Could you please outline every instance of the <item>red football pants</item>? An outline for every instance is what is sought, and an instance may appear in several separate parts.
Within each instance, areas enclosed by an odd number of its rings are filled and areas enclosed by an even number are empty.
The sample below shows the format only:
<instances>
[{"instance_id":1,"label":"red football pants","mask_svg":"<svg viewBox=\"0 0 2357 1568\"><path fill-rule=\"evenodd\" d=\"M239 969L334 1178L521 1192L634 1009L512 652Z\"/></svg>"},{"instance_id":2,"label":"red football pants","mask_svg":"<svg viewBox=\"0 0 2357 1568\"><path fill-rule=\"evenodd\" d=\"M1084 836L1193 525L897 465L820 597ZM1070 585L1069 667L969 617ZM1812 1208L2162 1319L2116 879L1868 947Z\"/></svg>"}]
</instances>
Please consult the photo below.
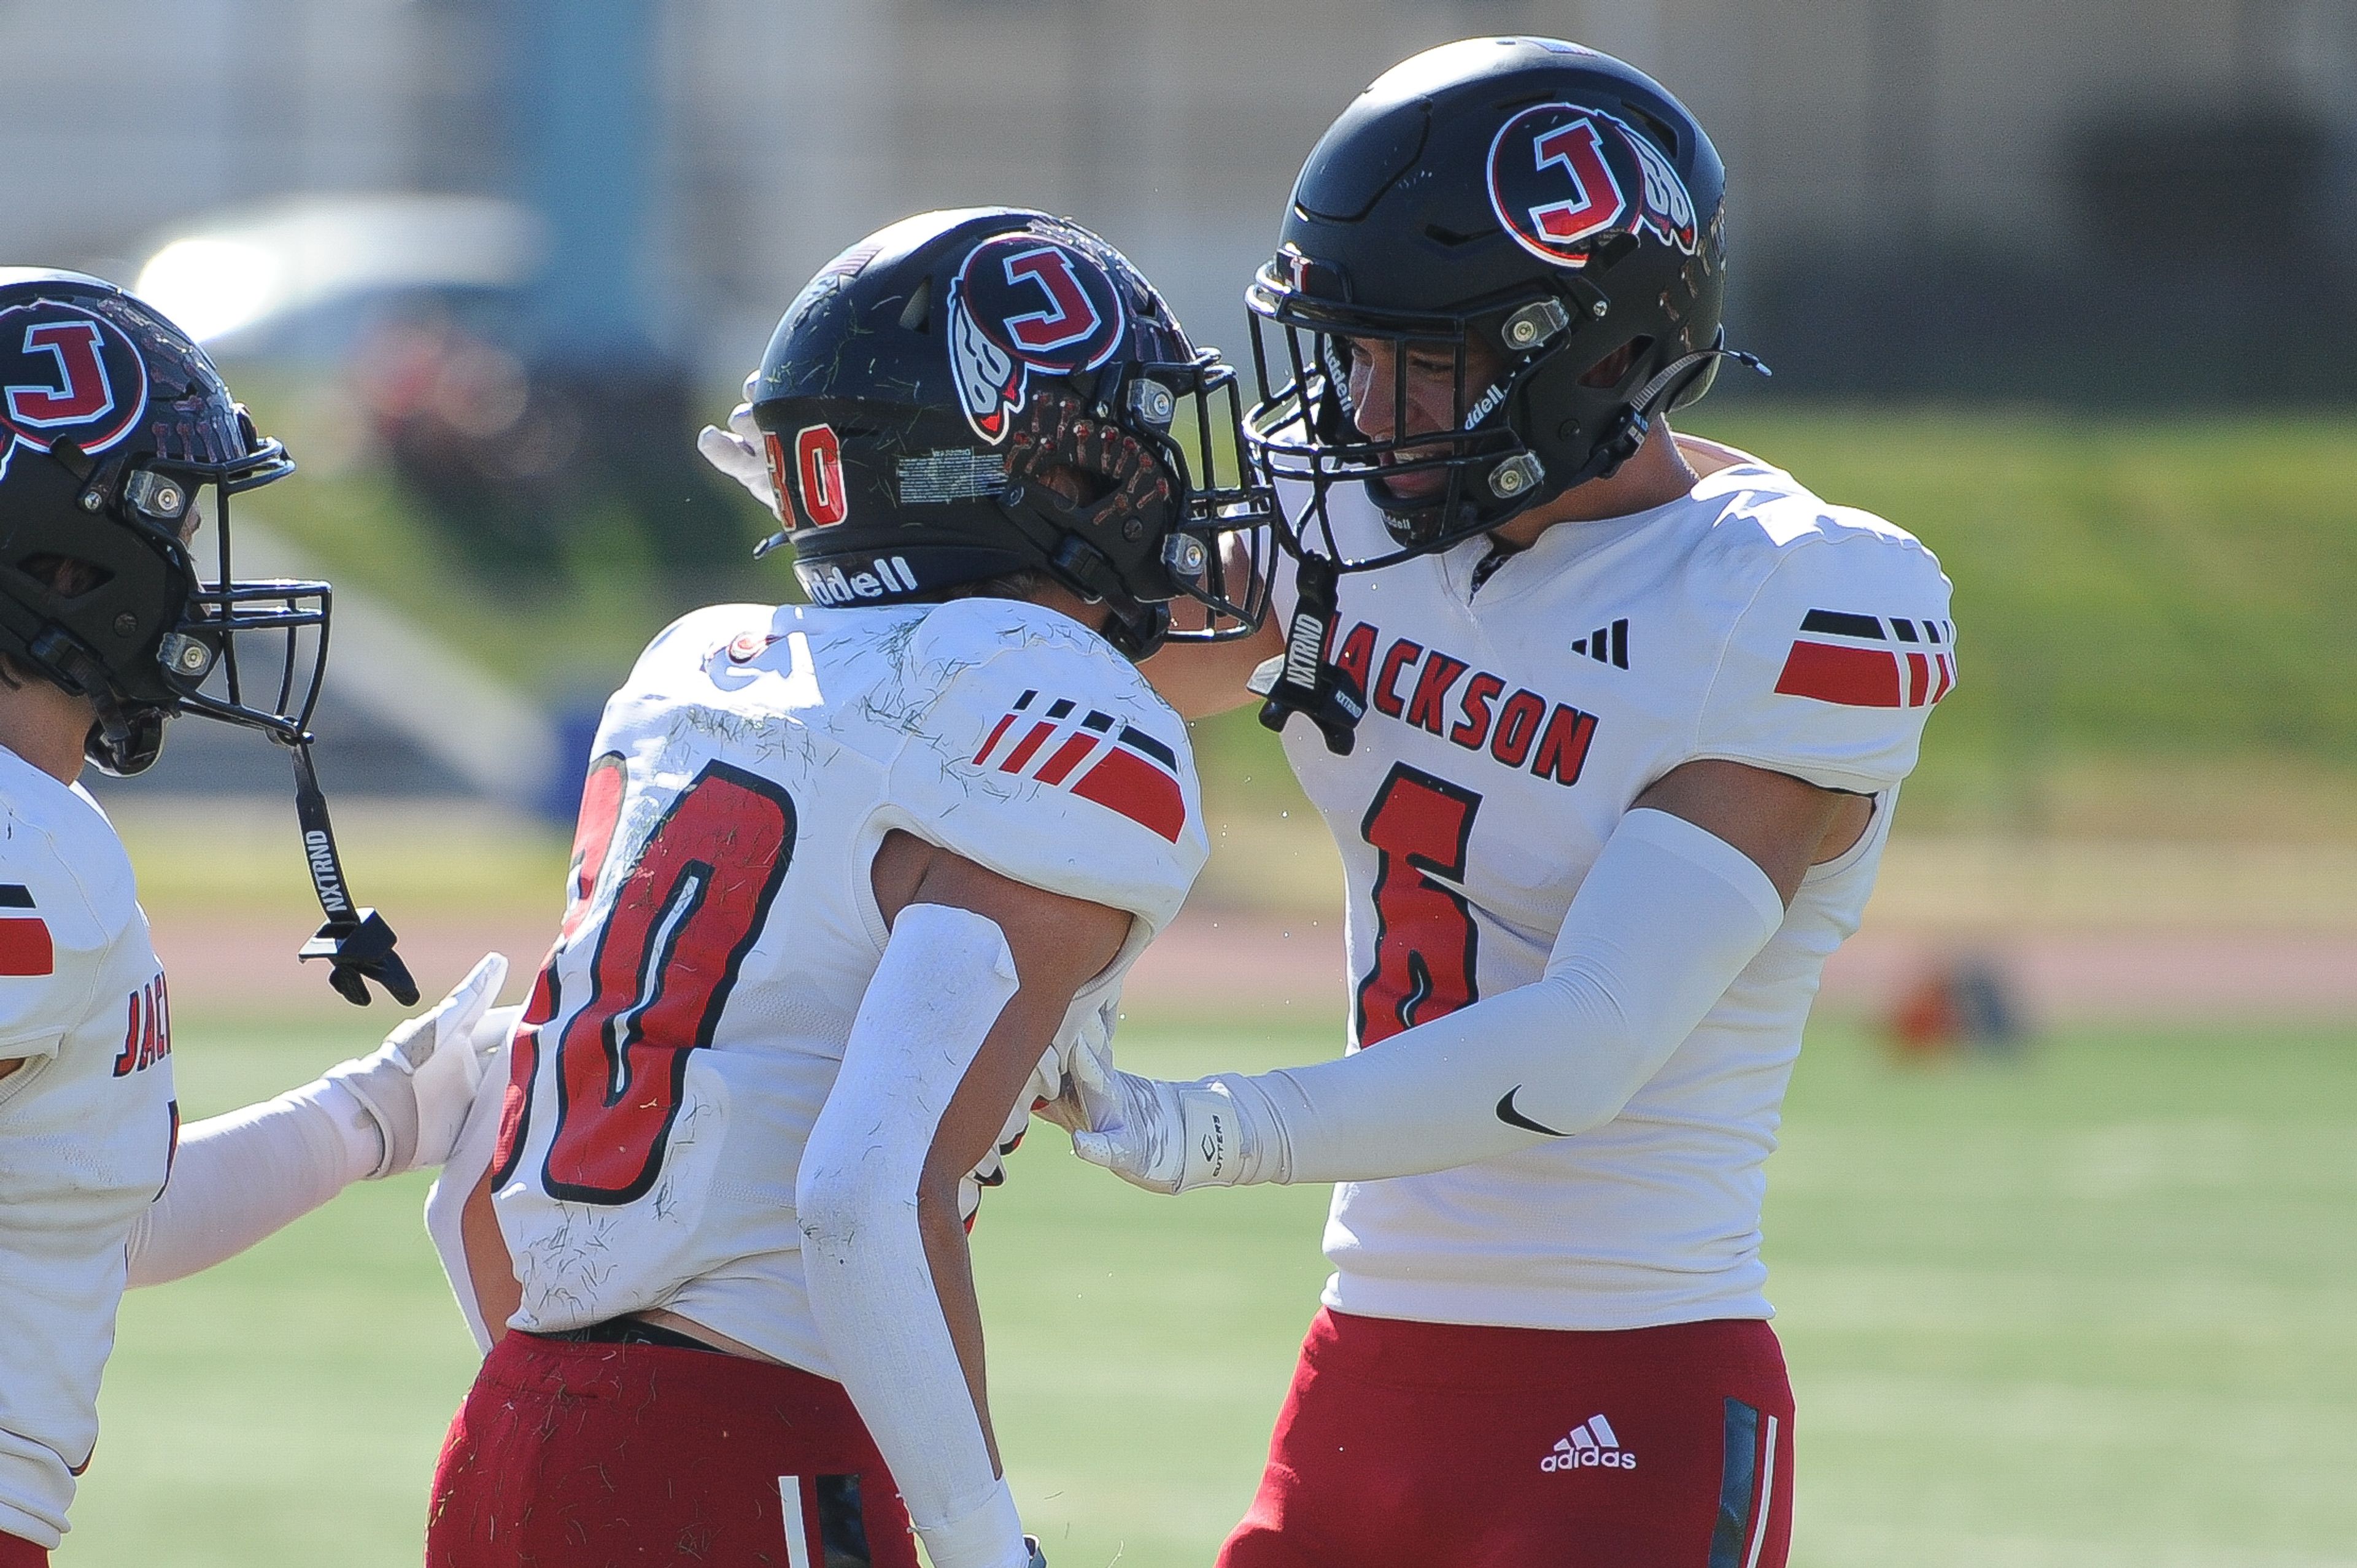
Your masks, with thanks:
<instances>
[{"instance_id":1,"label":"red football pants","mask_svg":"<svg viewBox=\"0 0 2357 1568\"><path fill-rule=\"evenodd\" d=\"M1792 1402L1779 1344L1764 1321L1722 1320L1618 1332L1574 1332L1414 1323L1320 1311L1308 1334L1256 1499L1219 1557L1220 1568L1783 1568L1791 1528Z\"/></svg>"},{"instance_id":2,"label":"red football pants","mask_svg":"<svg viewBox=\"0 0 2357 1568\"><path fill-rule=\"evenodd\" d=\"M893 1480L844 1388L805 1371L716 1352L660 1346L573 1343L510 1331L492 1350L450 1428L436 1468L426 1532L425 1568L646 1568L673 1564L709 1568L808 1568L838 1563L918 1568L914 1539Z\"/></svg>"},{"instance_id":3,"label":"red football pants","mask_svg":"<svg viewBox=\"0 0 2357 1568\"><path fill-rule=\"evenodd\" d=\"M48 1550L15 1535L0 1531L0 1568L48 1568L50 1558Z\"/></svg>"}]
</instances>

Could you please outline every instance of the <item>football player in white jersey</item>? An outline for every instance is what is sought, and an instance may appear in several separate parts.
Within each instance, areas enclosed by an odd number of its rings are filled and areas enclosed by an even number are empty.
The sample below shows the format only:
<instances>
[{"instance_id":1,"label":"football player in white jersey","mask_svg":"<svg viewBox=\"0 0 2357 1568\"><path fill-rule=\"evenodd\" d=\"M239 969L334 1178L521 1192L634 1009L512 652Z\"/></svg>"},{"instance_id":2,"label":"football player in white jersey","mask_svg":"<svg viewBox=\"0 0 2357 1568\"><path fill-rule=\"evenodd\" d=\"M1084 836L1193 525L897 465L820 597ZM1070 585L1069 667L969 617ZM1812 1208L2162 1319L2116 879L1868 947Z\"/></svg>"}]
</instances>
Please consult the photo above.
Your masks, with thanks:
<instances>
[{"instance_id":1,"label":"football player in white jersey","mask_svg":"<svg viewBox=\"0 0 2357 1568\"><path fill-rule=\"evenodd\" d=\"M236 1253L358 1180L438 1164L457 1133L482 1073L475 1032L504 974L504 960L488 956L440 1007L398 1029L382 1050L277 1099L182 1129L173 1087L170 1003L122 842L78 779L86 761L120 775L155 762L169 718L187 710L264 731L294 749L306 844L330 920L304 954L329 958L338 990L363 1003L371 979L405 1003L417 998L382 918L350 905L307 756L307 721L324 671L325 584L231 580L227 499L293 471L283 446L261 437L197 346L149 307L100 280L65 272L0 268L0 1568L36 1568L61 1539L73 1490L97 1441L96 1399L123 1288L178 1278ZM204 582L188 546L201 521L215 534L220 575Z\"/></svg>"},{"instance_id":2,"label":"football player in white jersey","mask_svg":"<svg viewBox=\"0 0 2357 1568\"><path fill-rule=\"evenodd\" d=\"M717 606L662 632L607 707L583 800L569 911L517 1033L506 1100L484 1096L427 1214L488 1359L445 1444L427 1533L433 1568L697 1561L915 1567L914 1527L936 1568L1022 1568L1041 1559L1022 1532L991 1433L965 1230L1036 1105L1058 1095L1076 1040L1111 1007L1130 960L1177 910L1208 850L1185 729L1131 663L1160 644L1182 593L1222 613L1216 634L1249 632L1258 609L1222 592L1222 542L1266 532L1265 488L1214 489L1193 465L1244 471L1233 373L1191 344L1148 283L1100 238L1042 214L994 209L921 215L877 232L823 268L786 312L730 432L706 431L705 450L777 510L810 604Z\"/></svg>"},{"instance_id":3,"label":"football player in white jersey","mask_svg":"<svg viewBox=\"0 0 2357 1568\"><path fill-rule=\"evenodd\" d=\"M1298 563L1277 591L1286 641L1260 685L1290 760L1340 846L1349 886L1350 1054L1307 1068L1173 1085L1106 1071L1083 1083L1082 1155L1158 1192L1261 1180L1338 1183L1325 1243L1335 1268L1275 1435L1262 1492L1220 1559L1226 1568L1526 1563L1769 1568L1786 1561L1793 1408L1759 1258L1763 1167L1824 960L1857 925L1925 717L1956 681L1948 586L1933 557L1900 528L1819 499L1767 461L1673 435L1662 415L1702 395L1723 348L1723 168L1703 128L1659 85L1618 60L1550 39L1495 38L1432 49L1382 76L1327 132L1297 178L1275 259L1249 291L1265 393L1247 429L1278 484ZM1243 664L1279 649L1274 631L1227 654L1171 652L1148 671L1191 714L1232 704Z\"/></svg>"}]
</instances>

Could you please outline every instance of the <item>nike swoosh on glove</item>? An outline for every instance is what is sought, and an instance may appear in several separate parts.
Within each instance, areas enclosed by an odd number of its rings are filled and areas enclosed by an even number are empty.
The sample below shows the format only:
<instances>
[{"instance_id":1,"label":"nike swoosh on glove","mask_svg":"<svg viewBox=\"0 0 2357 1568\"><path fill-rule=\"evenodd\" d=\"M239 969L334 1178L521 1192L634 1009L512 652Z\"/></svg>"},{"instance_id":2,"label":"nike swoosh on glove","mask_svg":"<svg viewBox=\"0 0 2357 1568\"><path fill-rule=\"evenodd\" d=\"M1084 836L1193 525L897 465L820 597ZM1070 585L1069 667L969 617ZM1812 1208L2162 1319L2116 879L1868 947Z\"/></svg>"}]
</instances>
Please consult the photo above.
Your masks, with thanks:
<instances>
[{"instance_id":1,"label":"nike swoosh on glove","mask_svg":"<svg viewBox=\"0 0 2357 1568\"><path fill-rule=\"evenodd\" d=\"M707 424L699 434L696 444L699 453L717 470L738 483L774 516L779 515L778 499L765 453L763 435L753 418L751 403L759 374L748 378L744 390L745 401L731 412L726 430Z\"/></svg>"},{"instance_id":2,"label":"nike swoosh on glove","mask_svg":"<svg viewBox=\"0 0 2357 1568\"><path fill-rule=\"evenodd\" d=\"M512 1026L518 1008L490 1008L506 978L508 961L497 952L485 955L460 983L434 1008L397 1026L375 1053L338 1065L324 1076L350 1091L376 1123L384 1145L383 1157L369 1176L371 1180L446 1162L481 1081L484 1062Z\"/></svg>"}]
</instances>

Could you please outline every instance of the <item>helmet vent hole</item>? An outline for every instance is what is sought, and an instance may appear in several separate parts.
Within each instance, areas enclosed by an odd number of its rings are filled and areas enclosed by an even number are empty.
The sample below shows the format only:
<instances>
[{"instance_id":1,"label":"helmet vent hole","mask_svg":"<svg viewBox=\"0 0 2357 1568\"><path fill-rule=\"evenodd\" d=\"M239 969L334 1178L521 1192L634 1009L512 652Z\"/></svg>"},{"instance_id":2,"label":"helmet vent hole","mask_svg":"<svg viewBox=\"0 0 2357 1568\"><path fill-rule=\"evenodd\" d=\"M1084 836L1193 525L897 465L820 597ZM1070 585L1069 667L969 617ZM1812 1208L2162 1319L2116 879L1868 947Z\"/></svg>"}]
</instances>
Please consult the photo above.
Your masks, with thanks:
<instances>
[{"instance_id":1,"label":"helmet vent hole","mask_svg":"<svg viewBox=\"0 0 2357 1568\"><path fill-rule=\"evenodd\" d=\"M1640 336L1623 344L1599 360L1579 377L1579 385L1594 389L1609 390L1618 385L1629 375L1631 369L1652 347L1653 340L1650 336Z\"/></svg>"},{"instance_id":2,"label":"helmet vent hole","mask_svg":"<svg viewBox=\"0 0 2357 1568\"><path fill-rule=\"evenodd\" d=\"M927 331L931 303L931 278L920 280L899 317L899 325L904 329L922 333Z\"/></svg>"},{"instance_id":3,"label":"helmet vent hole","mask_svg":"<svg viewBox=\"0 0 2357 1568\"><path fill-rule=\"evenodd\" d=\"M1622 104L1623 116L1647 133L1674 164L1680 156L1680 138L1677 129L1641 105L1624 101Z\"/></svg>"},{"instance_id":4,"label":"helmet vent hole","mask_svg":"<svg viewBox=\"0 0 2357 1568\"><path fill-rule=\"evenodd\" d=\"M1588 272L1593 274L1606 272L1639 250L1640 242L1635 234L1618 232L1598 238L1591 248Z\"/></svg>"},{"instance_id":5,"label":"helmet vent hole","mask_svg":"<svg viewBox=\"0 0 2357 1568\"><path fill-rule=\"evenodd\" d=\"M27 557L19 564L19 569L62 599L72 602L105 585L114 576L113 572L91 562L51 553L38 553Z\"/></svg>"},{"instance_id":6,"label":"helmet vent hole","mask_svg":"<svg viewBox=\"0 0 2357 1568\"><path fill-rule=\"evenodd\" d=\"M1453 231L1436 223L1426 222L1423 231L1426 236L1444 247L1452 248L1459 247L1471 242L1481 236Z\"/></svg>"}]
</instances>

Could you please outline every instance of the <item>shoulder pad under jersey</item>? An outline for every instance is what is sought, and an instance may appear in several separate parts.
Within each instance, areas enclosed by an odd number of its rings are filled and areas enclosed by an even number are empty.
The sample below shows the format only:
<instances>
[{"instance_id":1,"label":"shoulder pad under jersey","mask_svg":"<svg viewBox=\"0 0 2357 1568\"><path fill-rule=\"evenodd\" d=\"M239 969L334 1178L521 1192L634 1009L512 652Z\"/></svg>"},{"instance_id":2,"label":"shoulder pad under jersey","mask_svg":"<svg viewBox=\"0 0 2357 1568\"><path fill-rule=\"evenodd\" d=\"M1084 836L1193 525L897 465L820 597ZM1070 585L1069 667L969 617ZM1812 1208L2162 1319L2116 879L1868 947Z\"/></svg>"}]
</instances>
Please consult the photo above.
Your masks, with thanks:
<instances>
[{"instance_id":1,"label":"shoulder pad under jersey","mask_svg":"<svg viewBox=\"0 0 2357 1568\"><path fill-rule=\"evenodd\" d=\"M1928 712L1954 689L1958 677L1949 584L1932 553L1905 532L1868 514L1824 506L1803 491L1743 522L1720 525L1739 534L1725 542L1739 605L1699 715L1692 754L1748 762L1832 789L1871 793L1894 786L1912 769Z\"/></svg>"},{"instance_id":2,"label":"shoulder pad under jersey","mask_svg":"<svg viewBox=\"0 0 2357 1568\"><path fill-rule=\"evenodd\" d=\"M1174 916L1209 854L1196 775L1184 725L1130 663L1093 633L1053 611L1015 601L970 598L934 609L908 645L911 682L937 693L915 719L890 772L889 809L908 830L1015 880L1131 912L1157 930Z\"/></svg>"},{"instance_id":3,"label":"shoulder pad under jersey","mask_svg":"<svg viewBox=\"0 0 2357 1568\"><path fill-rule=\"evenodd\" d=\"M122 844L93 802L60 785L55 800L11 800L0 812L0 1056L51 1055L63 1036L88 1018L108 955L139 918L130 865Z\"/></svg>"}]
</instances>

